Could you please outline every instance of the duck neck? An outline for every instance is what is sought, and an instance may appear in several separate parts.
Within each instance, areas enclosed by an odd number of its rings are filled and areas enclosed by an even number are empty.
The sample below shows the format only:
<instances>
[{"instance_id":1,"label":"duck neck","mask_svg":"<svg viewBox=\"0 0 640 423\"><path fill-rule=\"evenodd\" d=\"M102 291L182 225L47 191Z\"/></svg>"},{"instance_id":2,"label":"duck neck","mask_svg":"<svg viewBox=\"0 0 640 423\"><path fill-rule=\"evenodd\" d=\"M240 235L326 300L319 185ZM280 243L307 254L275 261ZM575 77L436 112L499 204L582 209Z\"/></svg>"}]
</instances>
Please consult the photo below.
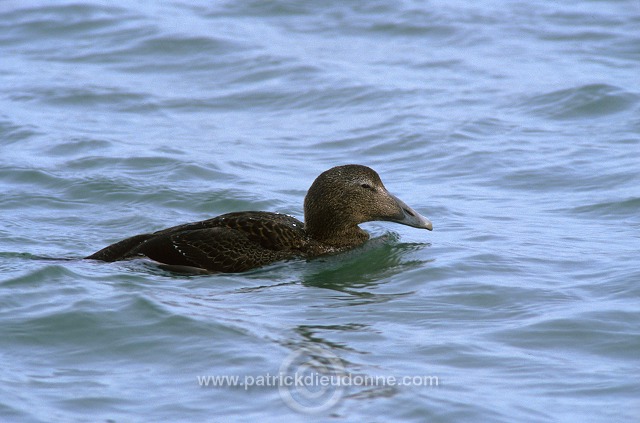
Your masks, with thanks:
<instances>
[{"instance_id":1,"label":"duck neck","mask_svg":"<svg viewBox=\"0 0 640 423\"><path fill-rule=\"evenodd\" d=\"M369 234L356 225L334 226L323 224L315 225L311 222L305 222L305 230L310 237L319 242L337 248L345 248L354 247L362 244L369 239Z\"/></svg>"}]
</instances>

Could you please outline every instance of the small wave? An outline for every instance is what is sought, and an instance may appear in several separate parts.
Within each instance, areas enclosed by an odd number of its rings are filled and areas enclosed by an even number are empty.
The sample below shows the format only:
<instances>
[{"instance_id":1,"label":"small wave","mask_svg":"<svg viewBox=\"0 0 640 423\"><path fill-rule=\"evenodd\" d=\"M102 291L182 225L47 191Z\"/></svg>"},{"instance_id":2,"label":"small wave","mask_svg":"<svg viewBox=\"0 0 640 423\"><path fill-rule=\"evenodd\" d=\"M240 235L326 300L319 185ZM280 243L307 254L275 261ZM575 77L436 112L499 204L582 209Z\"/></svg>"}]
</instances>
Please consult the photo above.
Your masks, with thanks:
<instances>
[{"instance_id":1,"label":"small wave","mask_svg":"<svg viewBox=\"0 0 640 423\"><path fill-rule=\"evenodd\" d=\"M617 87L605 84L592 84L588 85L555 91L531 97L517 107L525 111L551 119L563 120L596 118L631 110L634 105L638 103L639 96Z\"/></svg>"},{"instance_id":2,"label":"small wave","mask_svg":"<svg viewBox=\"0 0 640 423\"><path fill-rule=\"evenodd\" d=\"M614 201L607 201L594 203L573 208L570 211L574 213L594 218L607 217L630 218L637 219L640 208L640 198L634 198L623 199Z\"/></svg>"}]
</instances>

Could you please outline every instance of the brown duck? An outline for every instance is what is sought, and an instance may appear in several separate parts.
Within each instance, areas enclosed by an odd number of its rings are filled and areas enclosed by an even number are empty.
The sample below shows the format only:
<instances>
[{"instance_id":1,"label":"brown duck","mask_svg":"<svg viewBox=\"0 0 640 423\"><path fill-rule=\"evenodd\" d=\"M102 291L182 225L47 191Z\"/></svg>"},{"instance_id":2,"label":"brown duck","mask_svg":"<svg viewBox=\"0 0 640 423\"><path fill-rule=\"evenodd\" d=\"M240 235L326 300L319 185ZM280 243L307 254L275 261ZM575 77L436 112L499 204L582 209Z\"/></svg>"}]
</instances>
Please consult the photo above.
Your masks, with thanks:
<instances>
[{"instance_id":1,"label":"brown duck","mask_svg":"<svg viewBox=\"0 0 640 423\"><path fill-rule=\"evenodd\" d=\"M85 258L110 262L144 256L166 265L171 269L203 269L210 272L240 272L278 261L297 257L308 258L339 252L361 245L369 238L368 233L359 228L358 224L370 221L391 221L418 228L432 230L432 223L399 199L388 192L377 173L369 167L358 165L346 165L331 168L319 175L311 186L304 200L304 223L288 215L259 211L233 212L203 221L180 225L148 234L137 235L110 245Z\"/></svg>"}]
</instances>

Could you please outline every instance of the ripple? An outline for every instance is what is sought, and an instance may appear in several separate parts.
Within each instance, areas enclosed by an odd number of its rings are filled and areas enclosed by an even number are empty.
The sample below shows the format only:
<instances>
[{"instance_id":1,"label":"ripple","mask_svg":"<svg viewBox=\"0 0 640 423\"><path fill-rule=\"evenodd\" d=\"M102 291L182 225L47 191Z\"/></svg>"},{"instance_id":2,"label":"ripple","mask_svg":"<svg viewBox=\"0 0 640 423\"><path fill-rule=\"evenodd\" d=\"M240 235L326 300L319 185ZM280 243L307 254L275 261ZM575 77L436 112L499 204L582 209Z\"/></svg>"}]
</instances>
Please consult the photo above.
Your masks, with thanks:
<instances>
[{"instance_id":1,"label":"ripple","mask_svg":"<svg viewBox=\"0 0 640 423\"><path fill-rule=\"evenodd\" d=\"M638 102L639 96L617 87L605 84L593 84L556 91L532 97L522 103L518 107L528 112L551 119L563 120L582 119L589 119L603 117L631 110Z\"/></svg>"},{"instance_id":2,"label":"ripple","mask_svg":"<svg viewBox=\"0 0 640 423\"><path fill-rule=\"evenodd\" d=\"M16 101L32 101L36 100L54 106L73 106L84 109L89 106L95 108L97 107L121 110L149 101L150 97L146 94L127 91L122 89L104 86L89 86L91 87L73 88L68 87L60 88L35 88L12 95L12 99Z\"/></svg>"},{"instance_id":3,"label":"ripple","mask_svg":"<svg viewBox=\"0 0 640 423\"><path fill-rule=\"evenodd\" d=\"M24 140L35 136L41 134L33 127L13 124L12 122L4 120L0 120L0 137L3 141L3 143L10 143L19 142Z\"/></svg>"},{"instance_id":4,"label":"ripple","mask_svg":"<svg viewBox=\"0 0 640 423\"><path fill-rule=\"evenodd\" d=\"M64 280L65 278L73 279L80 276L65 266L59 265L47 265L38 269L30 270L25 274L2 281L2 286L19 287L17 286L33 287L33 283L37 281L41 283L47 282ZM0 257L7 258L17 258L31 260L35 259L42 260L42 258L30 254L8 253L1 253Z\"/></svg>"},{"instance_id":5,"label":"ripple","mask_svg":"<svg viewBox=\"0 0 640 423\"><path fill-rule=\"evenodd\" d=\"M638 210L640 210L640 198L637 197L631 198L614 201L607 201L594 203L587 205L580 206L569 209L567 211L578 214L587 216L593 218L599 218L604 217L609 218L613 217L622 218L632 218L639 219Z\"/></svg>"},{"instance_id":6,"label":"ripple","mask_svg":"<svg viewBox=\"0 0 640 423\"><path fill-rule=\"evenodd\" d=\"M83 4L73 5L56 5L19 8L1 13L1 22L11 22L11 31L7 31L4 25L0 24L3 29L0 33L4 34L3 40L27 39L32 36L48 38L55 36L72 36L89 32L100 32L106 27L110 27L116 24L119 20L132 15L126 9L114 7ZM15 38L9 38L12 34Z\"/></svg>"},{"instance_id":7,"label":"ripple","mask_svg":"<svg viewBox=\"0 0 640 423\"><path fill-rule=\"evenodd\" d=\"M640 338L631 322L638 318L638 313L634 311L607 310L607 311L593 311L577 312L572 316L562 316L535 318L531 320L541 320L522 327L496 332L495 337L504 341L511 345L529 349L542 350L553 348L576 352L607 356L611 358L620 358L631 359L633 355L632 351L636 351L640 345Z\"/></svg>"},{"instance_id":8,"label":"ripple","mask_svg":"<svg viewBox=\"0 0 640 423\"><path fill-rule=\"evenodd\" d=\"M6 167L8 168L0 168L0 180L12 186L13 190L20 186L36 186L46 188L56 188L66 184L67 182L66 178L43 170L27 168ZM5 193L10 190L8 188Z\"/></svg>"},{"instance_id":9,"label":"ripple","mask_svg":"<svg viewBox=\"0 0 640 423\"><path fill-rule=\"evenodd\" d=\"M53 156L68 157L72 157L92 153L97 150L105 149L111 146L111 143L107 141L98 139L82 138L75 139L71 139L65 142L64 140L57 144L48 148L47 153Z\"/></svg>"}]
</instances>

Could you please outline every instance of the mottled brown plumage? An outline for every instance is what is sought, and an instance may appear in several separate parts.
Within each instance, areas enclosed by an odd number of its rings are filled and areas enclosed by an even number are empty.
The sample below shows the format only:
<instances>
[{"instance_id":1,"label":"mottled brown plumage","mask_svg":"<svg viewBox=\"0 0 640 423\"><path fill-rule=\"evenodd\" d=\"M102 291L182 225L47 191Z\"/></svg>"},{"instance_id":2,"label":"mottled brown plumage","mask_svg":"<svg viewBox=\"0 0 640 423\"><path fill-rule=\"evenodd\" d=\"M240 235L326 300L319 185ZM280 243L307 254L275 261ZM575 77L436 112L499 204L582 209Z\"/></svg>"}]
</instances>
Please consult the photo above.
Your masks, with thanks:
<instances>
[{"instance_id":1,"label":"mottled brown plumage","mask_svg":"<svg viewBox=\"0 0 640 423\"><path fill-rule=\"evenodd\" d=\"M359 223L375 220L388 220L415 227L431 230L432 226L430 222L387 191L377 173L368 167L359 165L346 165L332 168L318 176L308 191L304 205L305 223L287 215L258 211L249 211L229 213L208 220L176 226L149 234L136 235L108 246L86 258L110 262L143 256L176 268L186 267L203 269L214 272L240 272L278 261L298 257L309 258L341 251L360 245L368 239L368 234L358 227Z\"/></svg>"}]
</instances>

